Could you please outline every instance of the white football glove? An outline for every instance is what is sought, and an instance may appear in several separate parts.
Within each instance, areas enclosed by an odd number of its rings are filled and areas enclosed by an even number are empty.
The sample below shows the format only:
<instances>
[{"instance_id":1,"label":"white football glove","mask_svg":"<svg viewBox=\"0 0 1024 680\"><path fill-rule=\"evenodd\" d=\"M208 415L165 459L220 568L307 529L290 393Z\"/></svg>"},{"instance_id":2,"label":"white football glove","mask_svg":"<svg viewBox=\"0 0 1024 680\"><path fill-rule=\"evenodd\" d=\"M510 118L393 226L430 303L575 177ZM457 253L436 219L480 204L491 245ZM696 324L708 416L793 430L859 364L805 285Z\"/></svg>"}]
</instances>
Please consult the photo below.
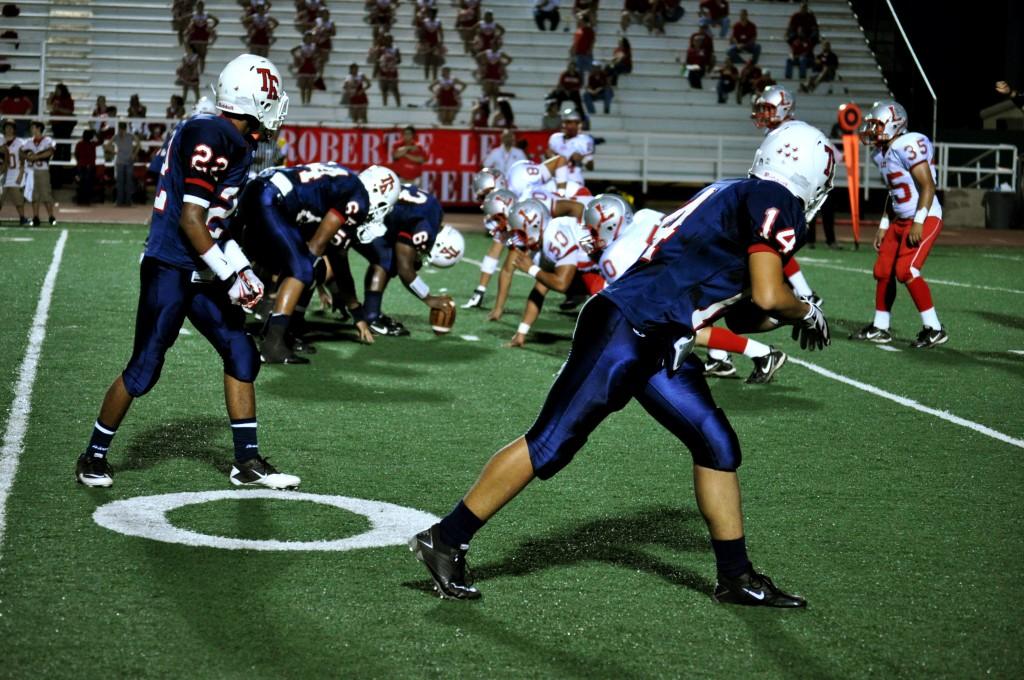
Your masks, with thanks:
<instances>
[{"instance_id":1,"label":"white football glove","mask_svg":"<svg viewBox=\"0 0 1024 680\"><path fill-rule=\"evenodd\" d=\"M384 236L388 229L382 221L364 223L357 228L357 237L361 243L367 244L371 242L376 238Z\"/></svg>"},{"instance_id":2,"label":"white football glove","mask_svg":"<svg viewBox=\"0 0 1024 680\"><path fill-rule=\"evenodd\" d=\"M792 335L793 340L799 340L801 348L810 350L821 349L831 344L828 323L820 307L806 299L801 299L809 305L809 310L802 320L794 324Z\"/></svg>"},{"instance_id":3,"label":"white football glove","mask_svg":"<svg viewBox=\"0 0 1024 680\"><path fill-rule=\"evenodd\" d=\"M247 267L237 273L229 289L228 293L232 303L250 309L256 305L263 296L264 288L263 284L250 267Z\"/></svg>"}]
</instances>

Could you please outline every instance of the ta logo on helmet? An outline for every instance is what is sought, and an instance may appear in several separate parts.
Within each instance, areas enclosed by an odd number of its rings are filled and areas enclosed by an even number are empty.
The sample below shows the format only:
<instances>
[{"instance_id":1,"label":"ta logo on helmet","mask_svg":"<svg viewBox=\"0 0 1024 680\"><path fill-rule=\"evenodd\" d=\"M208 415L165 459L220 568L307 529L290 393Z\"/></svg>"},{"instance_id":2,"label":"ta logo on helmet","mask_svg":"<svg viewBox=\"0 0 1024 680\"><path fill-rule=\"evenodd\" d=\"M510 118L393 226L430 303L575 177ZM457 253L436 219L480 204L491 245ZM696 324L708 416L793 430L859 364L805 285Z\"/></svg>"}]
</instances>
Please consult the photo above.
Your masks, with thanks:
<instances>
[{"instance_id":1,"label":"ta logo on helmet","mask_svg":"<svg viewBox=\"0 0 1024 680\"><path fill-rule=\"evenodd\" d=\"M280 81L278 77L272 73L270 69L266 68L256 68L256 72L262 76L262 82L261 91L267 93L267 99L274 100L279 100L278 86Z\"/></svg>"},{"instance_id":2,"label":"ta logo on helmet","mask_svg":"<svg viewBox=\"0 0 1024 680\"><path fill-rule=\"evenodd\" d=\"M379 188L380 193L388 193L393 189L394 185L394 179L391 175L387 175L381 179L380 183Z\"/></svg>"}]
</instances>

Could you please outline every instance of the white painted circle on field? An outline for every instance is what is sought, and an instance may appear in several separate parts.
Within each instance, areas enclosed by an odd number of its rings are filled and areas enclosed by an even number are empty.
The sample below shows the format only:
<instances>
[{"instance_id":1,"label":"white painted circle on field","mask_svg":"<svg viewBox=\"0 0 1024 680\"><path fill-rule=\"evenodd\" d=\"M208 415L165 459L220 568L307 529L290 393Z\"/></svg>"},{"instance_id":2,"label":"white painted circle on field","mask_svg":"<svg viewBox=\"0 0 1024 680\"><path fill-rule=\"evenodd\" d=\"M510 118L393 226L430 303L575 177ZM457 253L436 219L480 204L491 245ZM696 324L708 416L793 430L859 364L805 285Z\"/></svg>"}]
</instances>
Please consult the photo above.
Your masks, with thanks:
<instances>
[{"instance_id":1,"label":"white painted circle on field","mask_svg":"<svg viewBox=\"0 0 1024 680\"><path fill-rule=\"evenodd\" d=\"M404 545L413 534L436 523L439 518L429 513L385 502L356 498L287 491L261 490L227 490L223 491L187 492L138 497L111 502L96 509L92 518L100 526L122 534L169 543L234 550L285 551L344 551L356 549ZM370 530L354 536L328 541L290 541L241 539L204 534L173 526L167 517L167 512L190 505L223 500L244 500L263 499L311 502L331 506L366 517L371 525Z\"/></svg>"}]
</instances>

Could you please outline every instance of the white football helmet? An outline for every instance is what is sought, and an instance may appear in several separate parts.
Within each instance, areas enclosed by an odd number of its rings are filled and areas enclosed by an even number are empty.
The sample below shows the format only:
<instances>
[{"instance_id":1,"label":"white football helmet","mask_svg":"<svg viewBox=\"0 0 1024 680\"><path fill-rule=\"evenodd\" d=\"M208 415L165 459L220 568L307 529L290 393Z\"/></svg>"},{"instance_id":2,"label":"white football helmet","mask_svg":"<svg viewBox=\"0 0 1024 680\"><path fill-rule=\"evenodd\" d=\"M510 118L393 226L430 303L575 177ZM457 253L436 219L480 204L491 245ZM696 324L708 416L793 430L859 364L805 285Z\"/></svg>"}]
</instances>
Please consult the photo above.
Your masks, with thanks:
<instances>
[{"instance_id":1,"label":"white football helmet","mask_svg":"<svg viewBox=\"0 0 1024 680\"><path fill-rule=\"evenodd\" d=\"M397 202L401 189L400 180L396 173L387 167L376 165L372 165L359 173L359 177L369 196L369 208L366 223L381 223Z\"/></svg>"},{"instance_id":2,"label":"white football helmet","mask_svg":"<svg viewBox=\"0 0 1024 680\"><path fill-rule=\"evenodd\" d=\"M440 268L446 268L456 265L462 258L465 251L465 243L463 235L451 225L445 224L438 234L429 255L428 260L431 265Z\"/></svg>"},{"instance_id":3,"label":"white football helmet","mask_svg":"<svg viewBox=\"0 0 1024 680\"><path fill-rule=\"evenodd\" d=\"M795 106L795 100L792 94L784 87L777 85L766 87L761 94L754 96L752 116L754 127L774 129L784 122L793 118L793 110Z\"/></svg>"},{"instance_id":4,"label":"white football helmet","mask_svg":"<svg viewBox=\"0 0 1024 680\"><path fill-rule=\"evenodd\" d=\"M803 201L806 220L810 220L821 206L832 187L835 171L834 150L826 136L815 128L805 123L794 121L769 133L757 151L750 172L751 176L779 183Z\"/></svg>"},{"instance_id":5,"label":"white football helmet","mask_svg":"<svg viewBox=\"0 0 1024 680\"><path fill-rule=\"evenodd\" d=\"M483 168L473 176L472 189L475 200L479 201L483 201L490 192L500 189L508 188L506 182L500 171L493 168Z\"/></svg>"},{"instance_id":6,"label":"white football helmet","mask_svg":"<svg viewBox=\"0 0 1024 680\"><path fill-rule=\"evenodd\" d=\"M860 138L863 143L878 146L883 146L907 131L908 116L903 106L896 102L889 100L874 103L870 110L865 114L860 130Z\"/></svg>"},{"instance_id":7,"label":"white football helmet","mask_svg":"<svg viewBox=\"0 0 1024 680\"><path fill-rule=\"evenodd\" d=\"M209 114L213 115L217 114L217 108L209 98L203 95L194 106L192 113L192 116L203 114Z\"/></svg>"},{"instance_id":8,"label":"white football helmet","mask_svg":"<svg viewBox=\"0 0 1024 680\"><path fill-rule=\"evenodd\" d=\"M626 200L615 194L600 194L591 200L584 211L583 220L585 226L593 235L594 250L601 250L607 247L618 238L632 223L633 211Z\"/></svg>"},{"instance_id":9,"label":"white football helmet","mask_svg":"<svg viewBox=\"0 0 1024 680\"><path fill-rule=\"evenodd\" d=\"M502 215L508 217L513 206L517 201L517 197L510 191L506 189L499 189L489 193L485 199L481 209L486 217L493 217L498 215Z\"/></svg>"},{"instance_id":10,"label":"white football helmet","mask_svg":"<svg viewBox=\"0 0 1024 680\"><path fill-rule=\"evenodd\" d=\"M528 199L514 204L509 217L510 226L513 233L513 238L517 237L528 247L532 249L540 243L542 231L547 225L550 219L550 213L543 203L535 199Z\"/></svg>"},{"instance_id":11,"label":"white football helmet","mask_svg":"<svg viewBox=\"0 0 1024 680\"><path fill-rule=\"evenodd\" d=\"M220 73L215 89L216 101L216 108L229 113L250 116L256 119L264 129L275 131L280 128L287 114L289 100L284 88L280 73L273 63L266 58L250 54L243 54L229 62Z\"/></svg>"}]
</instances>

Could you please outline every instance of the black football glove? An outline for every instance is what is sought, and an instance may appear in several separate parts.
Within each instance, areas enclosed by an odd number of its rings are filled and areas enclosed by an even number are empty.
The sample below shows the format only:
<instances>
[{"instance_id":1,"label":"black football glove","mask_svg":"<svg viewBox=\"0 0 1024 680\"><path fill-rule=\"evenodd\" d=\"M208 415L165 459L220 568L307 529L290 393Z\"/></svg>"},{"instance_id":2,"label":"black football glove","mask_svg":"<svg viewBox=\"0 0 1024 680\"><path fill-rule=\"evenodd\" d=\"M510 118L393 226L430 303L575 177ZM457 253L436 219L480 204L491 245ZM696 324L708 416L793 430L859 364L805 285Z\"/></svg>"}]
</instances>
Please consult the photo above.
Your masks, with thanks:
<instances>
[{"instance_id":1,"label":"black football glove","mask_svg":"<svg viewBox=\"0 0 1024 680\"><path fill-rule=\"evenodd\" d=\"M820 307L806 299L802 300L809 305L809 310L803 319L794 324L792 335L793 340L799 340L801 348L810 350L821 349L831 344L828 323Z\"/></svg>"}]
</instances>

